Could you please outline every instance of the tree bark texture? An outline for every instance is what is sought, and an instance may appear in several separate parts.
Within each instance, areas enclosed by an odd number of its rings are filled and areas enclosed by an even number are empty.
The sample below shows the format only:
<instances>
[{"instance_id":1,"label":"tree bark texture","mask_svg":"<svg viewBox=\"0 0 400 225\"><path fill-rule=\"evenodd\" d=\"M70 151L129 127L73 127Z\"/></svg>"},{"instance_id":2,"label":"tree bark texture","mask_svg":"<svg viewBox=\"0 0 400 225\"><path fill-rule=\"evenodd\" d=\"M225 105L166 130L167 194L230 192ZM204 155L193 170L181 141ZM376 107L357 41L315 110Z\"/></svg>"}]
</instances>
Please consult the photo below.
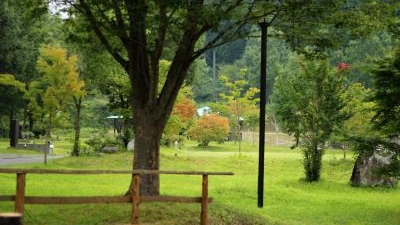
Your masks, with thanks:
<instances>
[{"instance_id":1,"label":"tree bark texture","mask_svg":"<svg viewBox=\"0 0 400 225\"><path fill-rule=\"evenodd\" d=\"M135 109L135 139L134 160L134 164L133 169L159 170L160 166L159 160L160 158L160 140L164 127L161 121L157 120L155 111L144 108L144 109ZM142 178L140 190L141 195L159 195L159 174L148 174L146 175L142 175Z\"/></svg>"},{"instance_id":2,"label":"tree bark texture","mask_svg":"<svg viewBox=\"0 0 400 225\"><path fill-rule=\"evenodd\" d=\"M78 98L74 97L74 100L76 111L75 119L74 124L74 129L75 133L74 144L72 154L72 156L79 156L80 152L79 146L80 138L80 117L82 98L80 97Z\"/></svg>"}]
</instances>

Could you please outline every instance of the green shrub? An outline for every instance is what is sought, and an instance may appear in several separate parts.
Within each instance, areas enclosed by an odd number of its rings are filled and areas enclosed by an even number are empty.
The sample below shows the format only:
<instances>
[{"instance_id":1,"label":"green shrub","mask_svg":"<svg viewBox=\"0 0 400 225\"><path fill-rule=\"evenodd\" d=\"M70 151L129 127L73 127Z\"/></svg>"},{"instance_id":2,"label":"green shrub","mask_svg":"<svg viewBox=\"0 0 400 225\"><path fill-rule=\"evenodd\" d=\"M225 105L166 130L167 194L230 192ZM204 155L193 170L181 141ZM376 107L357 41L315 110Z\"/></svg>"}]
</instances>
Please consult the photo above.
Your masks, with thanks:
<instances>
[{"instance_id":1,"label":"green shrub","mask_svg":"<svg viewBox=\"0 0 400 225\"><path fill-rule=\"evenodd\" d=\"M104 147L104 143L102 139L98 137L92 137L85 141L85 144L87 144L89 150L90 149L91 151L100 152L103 147Z\"/></svg>"}]
</instances>

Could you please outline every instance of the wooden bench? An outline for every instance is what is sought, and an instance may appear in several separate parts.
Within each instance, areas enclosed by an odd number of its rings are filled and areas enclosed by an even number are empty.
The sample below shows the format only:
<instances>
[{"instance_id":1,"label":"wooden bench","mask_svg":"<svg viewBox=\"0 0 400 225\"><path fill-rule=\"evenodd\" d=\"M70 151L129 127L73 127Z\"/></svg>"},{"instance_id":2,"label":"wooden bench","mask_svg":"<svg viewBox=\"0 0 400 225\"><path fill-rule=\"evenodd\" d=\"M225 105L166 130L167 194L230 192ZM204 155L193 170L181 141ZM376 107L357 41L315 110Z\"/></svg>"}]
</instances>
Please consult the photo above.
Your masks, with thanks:
<instances>
[{"instance_id":1,"label":"wooden bench","mask_svg":"<svg viewBox=\"0 0 400 225\"><path fill-rule=\"evenodd\" d=\"M38 169L0 169L0 173L16 173L16 195L10 196L0 195L0 201L15 201L15 212L24 214L24 204L85 204L108 203L131 203L132 205L131 223L135 225L139 224L139 204L143 202L165 202L188 203L201 203L200 222L201 225L208 225L208 217L207 213L208 209L208 204L213 200L208 197L208 175L233 175L233 172L210 172L188 171L169 171L147 170L60 170ZM52 196L25 196L26 180L26 174L70 174L74 175L97 174L132 174L133 183L131 190L132 195L128 196L76 196L72 197ZM140 182L142 174L159 174L182 175L202 175L202 197L167 196L140 196Z\"/></svg>"}]
</instances>

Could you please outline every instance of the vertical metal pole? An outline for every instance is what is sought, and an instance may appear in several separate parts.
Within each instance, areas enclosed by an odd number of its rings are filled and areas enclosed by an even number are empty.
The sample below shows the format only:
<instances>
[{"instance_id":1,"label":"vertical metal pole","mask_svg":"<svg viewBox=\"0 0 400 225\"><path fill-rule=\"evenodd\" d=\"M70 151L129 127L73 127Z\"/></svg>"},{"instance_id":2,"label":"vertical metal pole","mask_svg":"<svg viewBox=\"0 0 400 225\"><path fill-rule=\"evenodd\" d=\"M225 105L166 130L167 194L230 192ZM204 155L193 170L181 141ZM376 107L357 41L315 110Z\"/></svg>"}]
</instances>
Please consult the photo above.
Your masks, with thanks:
<instances>
[{"instance_id":1,"label":"vertical metal pole","mask_svg":"<svg viewBox=\"0 0 400 225\"><path fill-rule=\"evenodd\" d=\"M10 140L10 147L16 147L18 143L19 135L19 125L18 120L12 119L10 123L10 130L9 134Z\"/></svg>"},{"instance_id":2,"label":"vertical metal pole","mask_svg":"<svg viewBox=\"0 0 400 225\"><path fill-rule=\"evenodd\" d=\"M260 88L260 107L259 130L259 156L258 179L258 207L263 208L264 188L264 164L265 142L265 118L266 96L266 88L267 66L267 35L268 23L264 21L259 23L261 30L261 55Z\"/></svg>"}]
</instances>

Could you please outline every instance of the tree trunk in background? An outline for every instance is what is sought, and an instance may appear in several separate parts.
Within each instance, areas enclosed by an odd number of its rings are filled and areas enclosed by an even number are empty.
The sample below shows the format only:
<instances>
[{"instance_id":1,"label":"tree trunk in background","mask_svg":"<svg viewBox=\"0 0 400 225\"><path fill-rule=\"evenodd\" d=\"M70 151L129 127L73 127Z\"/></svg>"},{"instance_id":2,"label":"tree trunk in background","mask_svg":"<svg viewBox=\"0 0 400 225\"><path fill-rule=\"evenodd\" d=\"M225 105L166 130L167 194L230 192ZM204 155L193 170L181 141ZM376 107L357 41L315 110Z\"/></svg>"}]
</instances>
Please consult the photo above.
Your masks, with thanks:
<instances>
[{"instance_id":1,"label":"tree trunk in background","mask_svg":"<svg viewBox=\"0 0 400 225\"><path fill-rule=\"evenodd\" d=\"M79 156L80 152L80 144L79 146L80 140L80 117L82 98L80 97L78 98L74 97L74 100L76 111L75 119L74 124L74 129L75 133L74 144L72 154L72 156Z\"/></svg>"},{"instance_id":2,"label":"tree trunk in background","mask_svg":"<svg viewBox=\"0 0 400 225\"><path fill-rule=\"evenodd\" d=\"M33 126L34 122L32 113L30 110L28 113L29 129L28 127L29 132L33 132Z\"/></svg>"},{"instance_id":3,"label":"tree trunk in background","mask_svg":"<svg viewBox=\"0 0 400 225\"><path fill-rule=\"evenodd\" d=\"M51 132L53 120L53 114L54 113L50 112L49 115L47 127L46 132L46 137L47 139L51 139Z\"/></svg>"},{"instance_id":4,"label":"tree trunk in background","mask_svg":"<svg viewBox=\"0 0 400 225\"><path fill-rule=\"evenodd\" d=\"M323 149L319 149L318 147L318 143L311 141L313 142L308 145L304 146L304 167L305 171L306 179L307 182L311 182L318 181L320 178L320 170L322 165L322 161Z\"/></svg>"}]
</instances>

